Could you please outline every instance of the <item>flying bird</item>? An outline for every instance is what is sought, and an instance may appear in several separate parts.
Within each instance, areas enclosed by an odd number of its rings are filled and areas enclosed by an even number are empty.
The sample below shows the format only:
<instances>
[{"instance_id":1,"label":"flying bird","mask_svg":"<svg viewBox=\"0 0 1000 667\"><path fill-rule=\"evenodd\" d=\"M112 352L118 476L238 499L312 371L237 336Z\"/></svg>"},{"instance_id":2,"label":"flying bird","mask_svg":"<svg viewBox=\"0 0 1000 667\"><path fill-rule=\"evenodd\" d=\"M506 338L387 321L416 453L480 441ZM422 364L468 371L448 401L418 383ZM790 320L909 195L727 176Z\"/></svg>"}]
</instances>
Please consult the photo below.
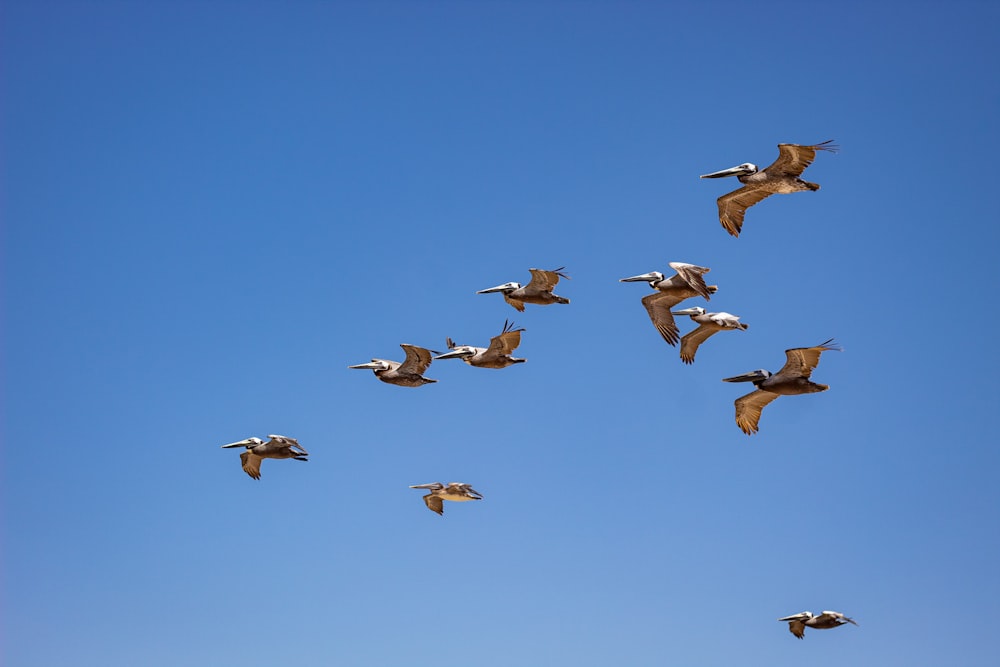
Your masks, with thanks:
<instances>
[{"instance_id":1,"label":"flying bird","mask_svg":"<svg viewBox=\"0 0 1000 667\"><path fill-rule=\"evenodd\" d=\"M803 640L806 627L817 629L828 629L835 628L848 623L858 625L854 620L837 611L823 611L820 616L815 616L809 611L780 618L777 620L789 622L789 631L798 638Z\"/></svg>"},{"instance_id":2,"label":"flying bird","mask_svg":"<svg viewBox=\"0 0 1000 667\"><path fill-rule=\"evenodd\" d=\"M479 294L502 292L506 302L522 313L525 309L523 304L528 303L539 305L560 304L570 304L570 299L555 295L552 291L561 278L570 278L562 272L565 267L561 267L550 271L533 268L529 270L532 276L530 282L524 286L517 282L510 282L475 292Z\"/></svg>"},{"instance_id":3,"label":"flying bird","mask_svg":"<svg viewBox=\"0 0 1000 667\"><path fill-rule=\"evenodd\" d=\"M752 435L758 431L758 423L763 409L780 395L795 395L826 391L830 386L809 381L811 373L818 364L822 353L826 351L843 351L831 338L820 345L812 347L789 349L785 351L787 361L778 373L774 374L762 369L756 370L746 374L729 378L724 378L724 382L752 382L757 390L735 400L736 423L745 434Z\"/></svg>"},{"instance_id":4,"label":"flying bird","mask_svg":"<svg viewBox=\"0 0 1000 667\"><path fill-rule=\"evenodd\" d=\"M421 489L426 489L431 492L422 497L428 509L443 516L443 500L459 502L482 499L483 497L468 484L455 482L450 483L446 486L439 482L411 486L408 488Z\"/></svg>"},{"instance_id":5,"label":"flying bird","mask_svg":"<svg viewBox=\"0 0 1000 667\"><path fill-rule=\"evenodd\" d=\"M260 467L262 460L266 458L277 459L285 459L290 458L301 461L307 461L308 452L301 446L295 438L272 434L268 436L269 440L266 442L256 437L252 437L236 442L223 445L220 448L228 448L245 447L246 451L241 454L242 469L253 479L260 480Z\"/></svg>"},{"instance_id":6,"label":"flying bird","mask_svg":"<svg viewBox=\"0 0 1000 667\"><path fill-rule=\"evenodd\" d=\"M699 346L717 332L727 330L747 330L749 325L739 322L739 317L726 312L708 313L703 307L693 307L684 310L672 311L672 315L687 315L700 326L682 337L681 342L680 357L685 364L693 364Z\"/></svg>"},{"instance_id":7,"label":"flying bird","mask_svg":"<svg viewBox=\"0 0 1000 667\"><path fill-rule=\"evenodd\" d=\"M720 223L734 238L739 236L747 209L773 194L788 194L807 190L814 191L820 189L820 185L799 179L803 171L814 161L817 149L837 153L838 147L830 140L814 145L779 144L779 158L762 171L753 163L746 163L724 170L704 175L700 178L717 178L736 176L744 186L717 199Z\"/></svg>"},{"instance_id":8,"label":"flying bird","mask_svg":"<svg viewBox=\"0 0 1000 667\"><path fill-rule=\"evenodd\" d=\"M620 282L647 282L657 292L646 296L641 300L653 324L667 343L674 346L680 341L679 331L670 309L684 300L699 295L710 301L710 295L717 291L717 286L704 284L703 274L710 272L708 268L680 262L670 262L669 266L677 273L669 278L665 278L664 274L656 271L621 279Z\"/></svg>"},{"instance_id":9,"label":"flying bird","mask_svg":"<svg viewBox=\"0 0 1000 667\"><path fill-rule=\"evenodd\" d=\"M511 357L513 352L520 344L522 328L514 328L514 324L506 320L501 334L492 337L488 348L475 347L455 344L450 337L445 339L447 346L451 351L434 358L443 359L459 358L469 365L482 368L501 369L516 363L523 363L527 359Z\"/></svg>"},{"instance_id":10,"label":"flying bird","mask_svg":"<svg viewBox=\"0 0 1000 667\"><path fill-rule=\"evenodd\" d=\"M425 348L407 344L400 344L401 348L406 352L406 358L402 363L388 360L373 358L371 362L347 367L353 369L371 369L379 380L394 385L408 387L416 387L438 381L423 376L432 361L432 355L437 353Z\"/></svg>"}]
</instances>

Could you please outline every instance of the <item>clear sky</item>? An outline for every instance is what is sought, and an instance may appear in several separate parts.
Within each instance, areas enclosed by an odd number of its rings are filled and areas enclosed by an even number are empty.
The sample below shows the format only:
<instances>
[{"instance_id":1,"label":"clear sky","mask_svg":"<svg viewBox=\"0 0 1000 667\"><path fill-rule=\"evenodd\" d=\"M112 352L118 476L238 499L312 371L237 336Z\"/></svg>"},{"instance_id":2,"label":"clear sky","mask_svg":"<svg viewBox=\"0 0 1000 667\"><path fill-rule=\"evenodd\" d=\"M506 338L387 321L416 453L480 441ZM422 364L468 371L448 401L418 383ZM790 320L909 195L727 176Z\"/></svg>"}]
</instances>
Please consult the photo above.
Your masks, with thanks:
<instances>
[{"instance_id":1,"label":"clear sky","mask_svg":"<svg viewBox=\"0 0 1000 667\"><path fill-rule=\"evenodd\" d=\"M3 433L3 645L10 667L431 665L449 658L476 666L994 666L999 653L989 620L1000 594L1000 495L997 434L998 216L993 195L1000 141L996 2L845 2L50 2L5 1L1 12L4 428ZM740 314L749 331L718 334L687 367L653 330L639 301L650 288L617 279L666 267L671 260L706 265L719 291L705 307ZM822 190L769 199L750 210L739 240L719 226L715 199L739 184L697 177L744 161L770 165L780 144L829 140L843 150L820 154L804 176ZM483 346L509 318L526 329L518 353L529 361L498 372L440 360L427 373L440 382L416 389L392 387L347 365L402 356L401 342L443 350L445 338ZM825 354L812 379L832 386L825 394L781 398L764 411L759 434L748 438L734 424L733 401L750 388L719 381L757 368L780 369L786 348L814 345L833 336L845 352ZM514 312L499 295L474 291L562 265L572 278L557 287L572 303ZM264 461L260 482L249 479L227 442L271 433L295 436L311 454L309 462ZM777 617L824 608L845 612L861 624L794 639ZM486 499L429 512L409 484L470 482Z\"/></svg>"}]
</instances>

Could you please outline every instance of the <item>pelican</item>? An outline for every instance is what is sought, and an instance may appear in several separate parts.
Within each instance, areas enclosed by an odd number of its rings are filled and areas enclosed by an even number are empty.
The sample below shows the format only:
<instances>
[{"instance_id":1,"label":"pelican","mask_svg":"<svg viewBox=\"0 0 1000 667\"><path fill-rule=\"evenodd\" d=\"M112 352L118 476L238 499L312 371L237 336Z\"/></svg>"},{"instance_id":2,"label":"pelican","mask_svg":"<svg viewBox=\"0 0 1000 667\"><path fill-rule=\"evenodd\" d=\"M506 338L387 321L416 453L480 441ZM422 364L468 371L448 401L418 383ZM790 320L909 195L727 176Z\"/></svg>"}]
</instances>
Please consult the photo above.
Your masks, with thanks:
<instances>
[{"instance_id":1,"label":"pelican","mask_svg":"<svg viewBox=\"0 0 1000 667\"><path fill-rule=\"evenodd\" d=\"M406 358L402 363L398 362L375 358L369 363L354 365L347 367L353 369L372 369L376 377L381 381L399 386L410 387L418 387L424 384L437 382L437 380L427 378L423 376L432 361L432 351L425 348L407 344L400 344L401 348L406 352Z\"/></svg>"},{"instance_id":2,"label":"pelican","mask_svg":"<svg viewBox=\"0 0 1000 667\"><path fill-rule=\"evenodd\" d=\"M777 374L761 369L742 375L723 379L727 382L752 382L757 390L739 398L735 402L737 424L744 433L751 435L757 432L762 409L780 395L794 395L827 391L830 386L811 382L809 377L818 364L822 353L826 351L842 351L842 348L835 344L832 338L815 347L789 349L785 351L787 361Z\"/></svg>"},{"instance_id":3,"label":"pelican","mask_svg":"<svg viewBox=\"0 0 1000 667\"><path fill-rule=\"evenodd\" d=\"M806 190L815 191L821 188L819 184L808 182L799 178L805 169L814 161L817 149L837 153L838 147L830 140L813 145L779 144L779 157L775 162L763 170L751 163L746 163L724 170L704 175L700 178L717 178L736 176L744 186L717 199L720 223L734 238L739 236L747 209L773 194L788 194Z\"/></svg>"},{"instance_id":4,"label":"pelican","mask_svg":"<svg viewBox=\"0 0 1000 667\"><path fill-rule=\"evenodd\" d=\"M561 278L570 278L562 272L565 267L549 271L533 268L529 270L532 276L530 282L524 286L517 282L510 282L475 292L479 294L502 292L506 302L522 313L525 309L523 304L530 303L540 305L547 305L555 303L564 304L570 304L569 299L555 295L552 291Z\"/></svg>"},{"instance_id":5,"label":"pelican","mask_svg":"<svg viewBox=\"0 0 1000 667\"><path fill-rule=\"evenodd\" d=\"M408 488L421 489L426 489L431 492L422 497L428 509L443 516L443 500L462 502L484 498L468 484L456 482L450 483L446 486L439 482L424 484L412 485Z\"/></svg>"},{"instance_id":6,"label":"pelican","mask_svg":"<svg viewBox=\"0 0 1000 667\"><path fill-rule=\"evenodd\" d=\"M513 323L506 321L501 334L493 337L488 348L484 348L469 346L458 346L450 338L446 338L446 344L451 351L434 358L443 359L460 358L469 365L482 368L501 369L517 363L524 363L526 359L511 356L514 350L519 346L522 328L515 329Z\"/></svg>"},{"instance_id":7,"label":"pelican","mask_svg":"<svg viewBox=\"0 0 1000 667\"><path fill-rule=\"evenodd\" d=\"M806 627L817 629L829 629L838 627L847 623L858 625L854 620L837 611L823 611L820 616L815 616L809 611L776 619L789 622L789 631L798 638L803 640Z\"/></svg>"},{"instance_id":8,"label":"pelican","mask_svg":"<svg viewBox=\"0 0 1000 667\"><path fill-rule=\"evenodd\" d=\"M262 460L266 458L277 459L285 459L290 458L301 461L307 461L308 452L301 446L295 438L272 434L268 436L269 440L265 442L258 437L251 437L240 441L222 445L221 448L228 448L245 447L246 451L241 454L242 469L253 479L260 480L260 467Z\"/></svg>"},{"instance_id":9,"label":"pelican","mask_svg":"<svg viewBox=\"0 0 1000 667\"><path fill-rule=\"evenodd\" d=\"M668 344L675 346L680 339L678 330L670 309L685 299L697 296L710 300L710 295L717 291L717 286L704 284L703 274L710 272L708 268L680 262L670 262L669 266L677 273L669 278L665 278L664 274L656 271L622 279L619 282L646 282L658 292L646 296L642 300L652 322L663 338Z\"/></svg>"},{"instance_id":10,"label":"pelican","mask_svg":"<svg viewBox=\"0 0 1000 667\"><path fill-rule=\"evenodd\" d=\"M699 346L715 333L725 330L747 330L749 325L739 322L739 317L726 312L708 313L701 307L693 307L686 309L672 312L673 315L687 315L695 322L699 324L698 328L685 335L681 340L680 357L685 364L692 364Z\"/></svg>"}]
</instances>

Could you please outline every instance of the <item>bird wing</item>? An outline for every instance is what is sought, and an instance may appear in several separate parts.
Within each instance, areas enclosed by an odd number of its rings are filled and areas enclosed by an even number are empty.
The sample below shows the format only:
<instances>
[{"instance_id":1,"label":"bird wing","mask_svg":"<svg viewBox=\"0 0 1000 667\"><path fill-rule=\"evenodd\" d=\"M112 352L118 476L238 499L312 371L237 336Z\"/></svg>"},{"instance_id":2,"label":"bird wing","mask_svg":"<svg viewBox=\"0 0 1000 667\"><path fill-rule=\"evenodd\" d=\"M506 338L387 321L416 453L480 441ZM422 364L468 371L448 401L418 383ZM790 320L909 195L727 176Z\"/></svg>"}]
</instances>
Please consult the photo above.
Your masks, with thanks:
<instances>
[{"instance_id":1,"label":"bird wing","mask_svg":"<svg viewBox=\"0 0 1000 667\"><path fill-rule=\"evenodd\" d=\"M792 377L800 377L808 379L813 371L818 365L822 351L843 351L831 338L817 346L811 347L789 349L785 351L787 360L785 364L775 375L786 375Z\"/></svg>"},{"instance_id":2,"label":"bird wing","mask_svg":"<svg viewBox=\"0 0 1000 667\"><path fill-rule=\"evenodd\" d=\"M800 620L797 620L789 622L789 628L790 632L798 638L803 640L804 636L805 625L803 621Z\"/></svg>"},{"instance_id":3,"label":"bird wing","mask_svg":"<svg viewBox=\"0 0 1000 667\"><path fill-rule=\"evenodd\" d=\"M711 292L703 279L703 274L710 272L709 268L689 264L680 262L670 262L669 266L693 289L701 296L710 301Z\"/></svg>"},{"instance_id":4,"label":"bird wing","mask_svg":"<svg viewBox=\"0 0 1000 667\"><path fill-rule=\"evenodd\" d=\"M663 338L669 345L675 346L679 340L679 330L670 311L671 307L677 303L668 293L653 293L643 298L642 302L647 311L652 322Z\"/></svg>"},{"instance_id":5,"label":"bird wing","mask_svg":"<svg viewBox=\"0 0 1000 667\"><path fill-rule=\"evenodd\" d=\"M426 505L430 510L440 515L443 515L443 501L440 497L433 494L428 494L422 497Z\"/></svg>"},{"instance_id":6,"label":"bird wing","mask_svg":"<svg viewBox=\"0 0 1000 667\"><path fill-rule=\"evenodd\" d=\"M834 145L832 140L813 145L779 144L779 156L776 161L763 170L770 175L794 177L799 177L808 166L814 161L817 149L832 152L837 152L838 146Z\"/></svg>"},{"instance_id":7,"label":"bird wing","mask_svg":"<svg viewBox=\"0 0 1000 667\"><path fill-rule=\"evenodd\" d=\"M401 344L401 348L406 352L406 358L399 367L399 371L405 373L414 373L418 375L423 375L426 371L432 361L432 355L429 349L407 344Z\"/></svg>"},{"instance_id":8,"label":"bird wing","mask_svg":"<svg viewBox=\"0 0 1000 667\"><path fill-rule=\"evenodd\" d=\"M449 349L453 349L457 346L450 337L446 337L446 345Z\"/></svg>"},{"instance_id":9,"label":"bird wing","mask_svg":"<svg viewBox=\"0 0 1000 667\"><path fill-rule=\"evenodd\" d=\"M520 345L521 333L525 329L514 329L512 323L506 322L502 333L492 338L486 354L497 356L505 356L510 354Z\"/></svg>"},{"instance_id":10,"label":"bird wing","mask_svg":"<svg viewBox=\"0 0 1000 667\"><path fill-rule=\"evenodd\" d=\"M742 227L745 214L747 209L773 194L769 189L755 185L748 185L720 197L717 201L720 221L724 228L734 237L738 237Z\"/></svg>"},{"instance_id":11,"label":"bird wing","mask_svg":"<svg viewBox=\"0 0 1000 667\"><path fill-rule=\"evenodd\" d=\"M465 495L474 499L482 499L482 495L476 491L468 484L463 483L458 485L461 490Z\"/></svg>"},{"instance_id":12,"label":"bird wing","mask_svg":"<svg viewBox=\"0 0 1000 667\"><path fill-rule=\"evenodd\" d=\"M736 410L735 418L737 424L745 434L752 435L758 431L758 423L763 409L780 395L758 389L737 399L734 403Z\"/></svg>"},{"instance_id":13,"label":"bird wing","mask_svg":"<svg viewBox=\"0 0 1000 667\"><path fill-rule=\"evenodd\" d=\"M558 283L561 277L569 279L567 275L561 272L566 267L561 267L554 270L529 269L532 277L525 289L526 291L546 292L551 291Z\"/></svg>"},{"instance_id":14,"label":"bird wing","mask_svg":"<svg viewBox=\"0 0 1000 667\"><path fill-rule=\"evenodd\" d=\"M268 436L270 440L266 445L277 445L284 448L301 451L301 453L308 456L308 451L298 443L297 439L285 436L277 435L272 434Z\"/></svg>"},{"instance_id":15,"label":"bird wing","mask_svg":"<svg viewBox=\"0 0 1000 667\"><path fill-rule=\"evenodd\" d=\"M520 312L524 312L525 308L524 303L516 299L511 298L507 293L503 293L503 297L506 302Z\"/></svg>"},{"instance_id":16,"label":"bird wing","mask_svg":"<svg viewBox=\"0 0 1000 667\"><path fill-rule=\"evenodd\" d=\"M816 617L817 624L822 625L830 622L834 622L838 624L850 623L855 625L859 625L854 620L846 616L842 613L834 611L823 611L820 616Z\"/></svg>"},{"instance_id":17,"label":"bird wing","mask_svg":"<svg viewBox=\"0 0 1000 667\"><path fill-rule=\"evenodd\" d=\"M683 362L687 364L692 364L699 346L710 337L720 330L715 326L702 324L699 327L685 335L681 340L680 356Z\"/></svg>"},{"instance_id":18,"label":"bird wing","mask_svg":"<svg viewBox=\"0 0 1000 667\"><path fill-rule=\"evenodd\" d=\"M262 458L248 450L241 454L242 469L252 478L256 480L260 480L260 466Z\"/></svg>"}]
</instances>

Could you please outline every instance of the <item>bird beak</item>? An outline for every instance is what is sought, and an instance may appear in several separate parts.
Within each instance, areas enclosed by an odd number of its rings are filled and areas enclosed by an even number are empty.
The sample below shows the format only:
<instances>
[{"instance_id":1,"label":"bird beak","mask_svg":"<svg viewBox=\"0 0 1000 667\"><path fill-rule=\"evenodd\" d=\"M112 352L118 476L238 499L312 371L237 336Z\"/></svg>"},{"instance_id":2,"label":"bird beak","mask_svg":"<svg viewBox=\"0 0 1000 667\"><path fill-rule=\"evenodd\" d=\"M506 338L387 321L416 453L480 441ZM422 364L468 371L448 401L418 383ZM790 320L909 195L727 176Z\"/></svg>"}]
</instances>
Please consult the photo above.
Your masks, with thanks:
<instances>
[{"instance_id":1,"label":"bird beak","mask_svg":"<svg viewBox=\"0 0 1000 667\"><path fill-rule=\"evenodd\" d=\"M727 169L699 176L702 178L721 178L742 175L748 173L746 169L741 166L737 166Z\"/></svg>"},{"instance_id":2,"label":"bird beak","mask_svg":"<svg viewBox=\"0 0 1000 667\"><path fill-rule=\"evenodd\" d=\"M467 351L463 349L459 349L434 357L435 360L461 358L467 354Z\"/></svg>"},{"instance_id":3,"label":"bird beak","mask_svg":"<svg viewBox=\"0 0 1000 667\"><path fill-rule=\"evenodd\" d=\"M435 484L431 483L428 484L414 485L409 486L409 488L416 489L428 489L435 488Z\"/></svg>"},{"instance_id":4,"label":"bird beak","mask_svg":"<svg viewBox=\"0 0 1000 667\"><path fill-rule=\"evenodd\" d=\"M378 369L382 368L382 364L375 362L371 362L367 363L348 366L348 368L353 369Z\"/></svg>"},{"instance_id":5,"label":"bird beak","mask_svg":"<svg viewBox=\"0 0 1000 667\"><path fill-rule=\"evenodd\" d=\"M249 439L245 439L240 441L227 444L221 446L221 448L229 448L244 447L252 443Z\"/></svg>"},{"instance_id":6,"label":"bird beak","mask_svg":"<svg viewBox=\"0 0 1000 667\"><path fill-rule=\"evenodd\" d=\"M677 311L670 311L674 315L695 315L701 312L694 308L687 308L689 309L684 309Z\"/></svg>"},{"instance_id":7,"label":"bird beak","mask_svg":"<svg viewBox=\"0 0 1000 667\"><path fill-rule=\"evenodd\" d=\"M779 621L783 621L787 622L799 620L806 618L805 614L800 613L777 619Z\"/></svg>"},{"instance_id":8,"label":"bird beak","mask_svg":"<svg viewBox=\"0 0 1000 667\"><path fill-rule=\"evenodd\" d=\"M656 279L657 276L652 272L643 274L631 277L620 279L620 282L649 282Z\"/></svg>"},{"instance_id":9,"label":"bird beak","mask_svg":"<svg viewBox=\"0 0 1000 667\"><path fill-rule=\"evenodd\" d=\"M507 284L504 284L475 292L478 294L483 294L503 291Z\"/></svg>"},{"instance_id":10,"label":"bird beak","mask_svg":"<svg viewBox=\"0 0 1000 667\"><path fill-rule=\"evenodd\" d=\"M755 371L741 375L728 378L724 378L723 381L728 382L746 382L761 379L761 374Z\"/></svg>"}]
</instances>

